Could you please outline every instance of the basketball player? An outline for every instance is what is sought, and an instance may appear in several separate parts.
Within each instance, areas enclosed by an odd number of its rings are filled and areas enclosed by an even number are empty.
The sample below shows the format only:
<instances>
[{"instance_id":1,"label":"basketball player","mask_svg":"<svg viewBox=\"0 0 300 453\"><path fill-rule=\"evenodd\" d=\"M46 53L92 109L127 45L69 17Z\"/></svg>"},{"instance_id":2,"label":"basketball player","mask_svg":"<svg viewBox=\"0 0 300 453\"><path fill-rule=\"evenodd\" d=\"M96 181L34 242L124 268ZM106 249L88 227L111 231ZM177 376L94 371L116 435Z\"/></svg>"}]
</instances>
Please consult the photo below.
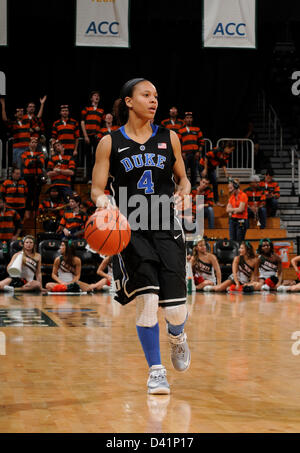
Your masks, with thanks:
<instances>
[{"instance_id":1,"label":"basketball player","mask_svg":"<svg viewBox=\"0 0 300 453\"><path fill-rule=\"evenodd\" d=\"M157 312L160 305L163 309L168 331L168 336L171 347L171 358L174 368L178 371L186 371L190 364L190 353L184 328L187 318L185 269L186 263L185 243L182 229L177 224L174 207L171 202L168 217L165 208L157 220L156 213L161 210L151 207L152 195L166 196L169 201L175 193L175 181L177 185L175 198L178 202L191 192L191 187L186 175L179 139L175 132L153 124L153 120L158 106L157 92L155 86L147 80L140 78L130 80L123 86L119 102L116 106L121 128L102 138L97 149L96 161L93 172L92 198L98 208L108 207L109 201L104 192L109 173L113 178L112 188L117 206L122 210L120 205L123 192L127 192L126 206L128 217L132 232L130 243L124 251L113 257L113 270L117 293L116 299L123 305L135 300L136 306L136 320L137 332L149 367L148 394L169 394L170 389L166 376L166 370L161 361ZM141 213L143 218L147 213L148 219L147 225L139 225L130 215L135 212L132 206L133 196L138 197L148 206ZM152 226L152 221L160 223L155 230Z\"/></svg>"},{"instance_id":2,"label":"basketball player","mask_svg":"<svg viewBox=\"0 0 300 453\"><path fill-rule=\"evenodd\" d=\"M229 277L229 278L220 284L212 287L205 287L203 291L224 291L227 289L233 291L238 291L242 290L244 285L249 284L254 278L255 269L255 265L257 260L252 246L248 241L243 241L240 246L239 251L239 255L234 258L232 265L232 269L233 273ZM252 291L254 290L252 287Z\"/></svg>"},{"instance_id":3,"label":"basketball player","mask_svg":"<svg viewBox=\"0 0 300 453\"><path fill-rule=\"evenodd\" d=\"M258 281L253 283L254 290L270 291L270 289L275 290L282 284L283 276L282 268L281 259L278 255L274 253L274 248L273 244L271 240L267 238L260 240L259 246L257 250L259 256L256 265L256 274L258 274Z\"/></svg>"},{"instance_id":4,"label":"basketball player","mask_svg":"<svg viewBox=\"0 0 300 453\"><path fill-rule=\"evenodd\" d=\"M193 248L193 252L191 262L194 280L195 285L197 290L201 290L205 288L203 287L219 284L221 283L221 272L219 264L217 259L215 255L208 252L206 247L206 243L204 239L203 240L198 241L197 245Z\"/></svg>"},{"instance_id":5,"label":"basketball player","mask_svg":"<svg viewBox=\"0 0 300 453\"><path fill-rule=\"evenodd\" d=\"M91 292L92 288L86 283L80 281L81 269L81 259L75 255L75 249L70 240L62 240L59 251L60 251L61 255L55 258L53 266L52 274L52 278L55 282L50 282L46 284L46 289L51 292L57 284L61 284L68 285L72 283L77 283L82 291L87 292Z\"/></svg>"},{"instance_id":6,"label":"basketball player","mask_svg":"<svg viewBox=\"0 0 300 453\"><path fill-rule=\"evenodd\" d=\"M0 290L9 291L14 292L15 290L24 292L31 291L35 291L42 290L41 261L41 255L35 251L35 240L33 236L28 235L23 238L23 247L21 251L14 254L8 266L9 267L14 262L18 255L23 254L22 263L21 275L17 278L13 278L9 277L0 282Z\"/></svg>"}]
</instances>

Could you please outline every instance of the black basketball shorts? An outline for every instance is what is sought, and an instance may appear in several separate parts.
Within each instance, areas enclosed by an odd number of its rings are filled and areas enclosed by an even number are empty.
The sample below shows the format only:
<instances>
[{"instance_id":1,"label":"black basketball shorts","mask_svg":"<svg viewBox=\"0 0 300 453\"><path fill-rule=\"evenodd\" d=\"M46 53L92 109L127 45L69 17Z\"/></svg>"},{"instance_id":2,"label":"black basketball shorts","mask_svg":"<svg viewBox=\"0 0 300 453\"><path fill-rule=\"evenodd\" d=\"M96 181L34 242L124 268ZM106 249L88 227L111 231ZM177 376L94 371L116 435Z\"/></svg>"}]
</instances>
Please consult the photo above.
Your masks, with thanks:
<instances>
[{"instance_id":1,"label":"black basketball shorts","mask_svg":"<svg viewBox=\"0 0 300 453\"><path fill-rule=\"evenodd\" d=\"M142 294L153 293L159 295L159 305L163 307L184 304L186 301L186 252L183 234L179 229L174 231L132 231L131 240L126 249L119 254L113 257L113 271L117 294L115 298L120 304L125 305L131 301L137 296Z\"/></svg>"}]
</instances>

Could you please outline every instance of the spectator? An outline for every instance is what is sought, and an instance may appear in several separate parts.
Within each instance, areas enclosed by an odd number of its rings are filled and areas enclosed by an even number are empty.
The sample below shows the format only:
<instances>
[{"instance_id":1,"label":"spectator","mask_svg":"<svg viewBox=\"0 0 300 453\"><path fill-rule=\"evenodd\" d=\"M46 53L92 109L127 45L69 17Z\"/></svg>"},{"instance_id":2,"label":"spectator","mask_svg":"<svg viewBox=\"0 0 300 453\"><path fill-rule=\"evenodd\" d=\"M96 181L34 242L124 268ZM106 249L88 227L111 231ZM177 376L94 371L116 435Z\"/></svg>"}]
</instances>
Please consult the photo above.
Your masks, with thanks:
<instances>
[{"instance_id":1,"label":"spectator","mask_svg":"<svg viewBox=\"0 0 300 453\"><path fill-rule=\"evenodd\" d=\"M38 207L40 193L41 191L42 185L45 181L44 172L45 172L44 165L45 165L44 154L37 150L39 138L31 136L30 142L29 149L22 154L22 158L24 171L24 178L27 184L28 188L28 193L26 203L25 219L29 219L32 211L37 211Z\"/></svg>"},{"instance_id":2,"label":"spectator","mask_svg":"<svg viewBox=\"0 0 300 453\"><path fill-rule=\"evenodd\" d=\"M259 225L261 229L265 229L266 225L267 212L266 209L266 198L264 190L259 186L260 179L258 175L253 175L251 178L250 186L244 190L248 198L248 218L255 218L257 225ZM248 229L249 227L249 220L248 222Z\"/></svg>"},{"instance_id":3,"label":"spectator","mask_svg":"<svg viewBox=\"0 0 300 453\"><path fill-rule=\"evenodd\" d=\"M45 127L42 118L44 107L47 97L48 96L44 96L44 97L40 99L40 107L39 111L37 115L35 113L36 106L34 102L29 102L27 105L26 109L26 113L23 118L24 119L28 119L32 122L31 129L31 135L40 139L41 141L41 135L46 133L45 132Z\"/></svg>"},{"instance_id":4,"label":"spectator","mask_svg":"<svg viewBox=\"0 0 300 453\"><path fill-rule=\"evenodd\" d=\"M69 200L69 207L65 209L64 215L61 219L57 233L62 235L63 238L72 239L80 237L83 237L85 224L88 218L86 214L80 210L80 206L81 200L78 195L72 195Z\"/></svg>"},{"instance_id":5,"label":"spectator","mask_svg":"<svg viewBox=\"0 0 300 453\"><path fill-rule=\"evenodd\" d=\"M67 286L76 282L82 291L86 291L88 292L92 291L91 287L86 283L80 281L81 269L81 259L75 255L76 251L74 245L68 240L63 240L61 243L59 251L60 251L61 255L55 258L53 266L52 274L52 278L55 282L50 282L46 284L46 289L50 291L54 289L57 284Z\"/></svg>"},{"instance_id":6,"label":"spectator","mask_svg":"<svg viewBox=\"0 0 300 453\"><path fill-rule=\"evenodd\" d=\"M192 112L185 112L185 123L184 127L180 128L177 132L181 142L183 159L185 164L186 171L190 168L190 175L191 187L195 186L196 182L197 174L197 163L200 158L200 153L202 154L204 143L203 138L203 134L199 127L193 126L193 116Z\"/></svg>"},{"instance_id":7,"label":"spectator","mask_svg":"<svg viewBox=\"0 0 300 453\"><path fill-rule=\"evenodd\" d=\"M235 148L234 141L227 141L223 147L214 148L206 153L206 155L200 159L200 175L203 177L207 177L213 186L214 198L215 204L218 206L225 206L219 202L218 185L216 174L216 167L222 167L224 171L226 178L230 177L229 176L227 169L228 162L231 154Z\"/></svg>"},{"instance_id":8,"label":"spectator","mask_svg":"<svg viewBox=\"0 0 300 453\"><path fill-rule=\"evenodd\" d=\"M160 121L162 126L175 131L176 132L177 132L185 125L183 120L177 118L178 114L178 110L177 107L174 106L170 108L170 118L168 118L164 120Z\"/></svg>"},{"instance_id":9,"label":"spectator","mask_svg":"<svg viewBox=\"0 0 300 453\"><path fill-rule=\"evenodd\" d=\"M112 114L111 113L107 113L105 116L105 127L101 128L98 134L97 135L97 139L99 140L104 136L110 133L115 130L119 129L119 126L117 126L113 124L114 120L114 118Z\"/></svg>"},{"instance_id":10,"label":"spectator","mask_svg":"<svg viewBox=\"0 0 300 453\"><path fill-rule=\"evenodd\" d=\"M65 155L64 147L60 141L56 140L53 144L53 148L54 154L48 163L47 168L47 176L51 178L51 183L59 188L59 190L63 197L64 201L68 201L69 197L73 194L71 187L71 179L74 174L75 169L76 165L75 162L70 155Z\"/></svg>"},{"instance_id":11,"label":"spectator","mask_svg":"<svg viewBox=\"0 0 300 453\"><path fill-rule=\"evenodd\" d=\"M9 277L0 282L0 289L6 291L15 291L16 289L23 292L34 291L40 291L42 288L41 263L41 255L38 253L36 253L35 246L35 240L33 236L28 235L24 237L23 242L23 247L21 251L14 254L8 266L9 267L14 261L18 255L23 254L22 263L21 276L16 278Z\"/></svg>"},{"instance_id":12,"label":"spectator","mask_svg":"<svg viewBox=\"0 0 300 453\"><path fill-rule=\"evenodd\" d=\"M97 91L92 91L89 97L89 101L90 105L84 108L81 113L81 126L85 142L85 151L87 171L87 177L89 181L92 176L92 170L94 165L95 157L95 153L97 145L99 139L98 136L104 116L104 110L99 107L100 97L100 93Z\"/></svg>"},{"instance_id":13,"label":"spectator","mask_svg":"<svg viewBox=\"0 0 300 453\"><path fill-rule=\"evenodd\" d=\"M246 194L240 190L239 180L230 178L228 185L230 197L227 205L226 210L229 215L229 230L230 240L241 242L244 240L246 233L247 229L248 209L248 198Z\"/></svg>"},{"instance_id":14,"label":"spectator","mask_svg":"<svg viewBox=\"0 0 300 453\"><path fill-rule=\"evenodd\" d=\"M48 190L49 196L42 201L39 206L38 214L40 219L43 223L43 227L45 231L51 231L55 232L57 229L61 219L64 213L64 208L65 206L61 200L61 196L59 190L57 186L53 186Z\"/></svg>"},{"instance_id":15,"label":"spectator","mask_svg":"<svg viewBox=\"0 0 300 453\"><path fill-rule=\"evenodd\" d=\"M276 212L278 208L278 201L280 197L280 188L278 183L274 181L273 180L273 170L269 169L266 173L264 181L261 181L259 185L265 192L266 198L266 205L267 209L269 209L271 218L276 216Z\"/></svg>"},{"instance_id":16,"label":"spectator","mask_svg":"<svg viewBox=\"0 0 300 453\"><path fill-rule=\"evenodd\" d=\"M17 239L21 233L22 227L22 222L20 217L18 213L14 210L6 206L5 199L3 195L4 194L0 194L0 240L8 243Z\"/></svg>"},{"instance_id":17,"label":"spectator","mask_svg":"<svg viewBox=\"0 0 300 453\"><path fill-rule=\"evenodd\" d=\"M207 251L206 242L204 239L201 239L193 249L193 255L192 253L191 263L194 281L197 290L203 290L205 286L221 285L221 272L219 264L217 259L215 255Z\"/></svg>"},{"instance_id":18,"label":"spectator","mask_svg":"<svg viewBox=\"0 0 300 453\"><path fill-rule=\"evenodd\" d=\"M193 207L193 213L196 214L196 210L200 208L201 209L204 207L204 217L208 219L208 228L213 230L214 226L214 220L213 197L213 192L209 186L209 182L208 178L204 177L200 180L198 188L193 190L192 189ZM204 206L203 205L200 207L196 205L196 195L204 196Z\"/></svg>"},{"instance_id":19,"label":"spectator","mask_svg":"<svg viewBox=\"0 0 300 453\"><path fill-rule=\"evenodd\" d=\"M22 164L22 160L21 156L26 149L28 148L30 141L32 126L32 121L28 119L24 119L24 109L20 107L16 108L15 117L14 121L9 120L6 113L5 106L5 100L2 96L0 99L2 110L2 118L13 138L13 151L12 162L15 167L21 168Z\"/></svg>"},{"instance_id":20,"label":"spectator","mask_svg":"<svg viewBox=\"0 0 300 453\"><path fill-rule=\"evenodd\" d=\"M78 122L74 119L69 117L69 105L60 105L60 119L56 120L53 124L52 129L52 140L59 140L63 144L65 151L65 155L73 156L73 157L77 156L78 152L78 144L80 135Z\"/></svg>"},{"instance_id":21,"label":"spectator","mask_svg":"<svg viewBox=\"0 0 300 453\"><path fill-rule=\"evenodd\" d=\"M25 211L26 199L28 193L28 189L27 182L23 179L21 179L21 171L18 167L13 167L11 179L5 180L2 185L0 190L1 194L5 197L5 202L7 207L12 209L16 211L19 215L22 221L23 220Z\"/></svg>"}]
</instances>

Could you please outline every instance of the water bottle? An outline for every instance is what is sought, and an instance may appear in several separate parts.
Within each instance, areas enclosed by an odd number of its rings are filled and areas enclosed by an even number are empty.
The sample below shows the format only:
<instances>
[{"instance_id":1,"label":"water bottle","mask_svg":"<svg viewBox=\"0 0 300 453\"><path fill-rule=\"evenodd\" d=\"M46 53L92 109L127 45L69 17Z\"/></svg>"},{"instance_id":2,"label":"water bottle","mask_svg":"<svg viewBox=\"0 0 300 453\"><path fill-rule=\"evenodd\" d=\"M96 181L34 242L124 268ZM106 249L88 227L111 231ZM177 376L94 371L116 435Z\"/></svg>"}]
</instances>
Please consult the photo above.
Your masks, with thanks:
<instances>
[{"instance_id":1,"label":"water bottle","mask_svg":"<svg viewBox=\"0 0 300 453\"><path fill-rule=\"evenodd\" d=\"M187 293L190 294L192 293L192 278L188 278L187 281Z\"/></svg>"},{"instance_id":2,"label":"water bottle","mask_svg":"<svg viewBox=\"0 0 300 453\"><path fill-rule=\"evenodd\" d=\"M3 241L2 244L3 253L6 254L8 253L8 246L6 241Z\"/></svg>"}]
</instances>

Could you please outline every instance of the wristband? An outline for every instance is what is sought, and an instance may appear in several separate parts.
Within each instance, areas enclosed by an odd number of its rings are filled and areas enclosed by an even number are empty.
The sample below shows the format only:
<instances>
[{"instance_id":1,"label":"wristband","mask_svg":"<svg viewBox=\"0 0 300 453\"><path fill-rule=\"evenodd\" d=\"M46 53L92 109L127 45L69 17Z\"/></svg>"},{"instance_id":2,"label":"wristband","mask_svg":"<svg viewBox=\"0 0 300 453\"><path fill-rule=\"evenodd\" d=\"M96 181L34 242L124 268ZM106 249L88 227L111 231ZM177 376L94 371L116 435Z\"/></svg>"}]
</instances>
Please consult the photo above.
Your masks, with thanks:
<instances>
[{"instance_id":1,"label":"wristband","mask_svg":"<svg viewBox=\"0 0 300 453\"><path fill-rule=\"evenodd\" d=\"M109 200L105 194L98 196L98 197L96 201L96 207L99 208L106 208L108 206L109 202Z\"/></svg>"}]
</instances>

